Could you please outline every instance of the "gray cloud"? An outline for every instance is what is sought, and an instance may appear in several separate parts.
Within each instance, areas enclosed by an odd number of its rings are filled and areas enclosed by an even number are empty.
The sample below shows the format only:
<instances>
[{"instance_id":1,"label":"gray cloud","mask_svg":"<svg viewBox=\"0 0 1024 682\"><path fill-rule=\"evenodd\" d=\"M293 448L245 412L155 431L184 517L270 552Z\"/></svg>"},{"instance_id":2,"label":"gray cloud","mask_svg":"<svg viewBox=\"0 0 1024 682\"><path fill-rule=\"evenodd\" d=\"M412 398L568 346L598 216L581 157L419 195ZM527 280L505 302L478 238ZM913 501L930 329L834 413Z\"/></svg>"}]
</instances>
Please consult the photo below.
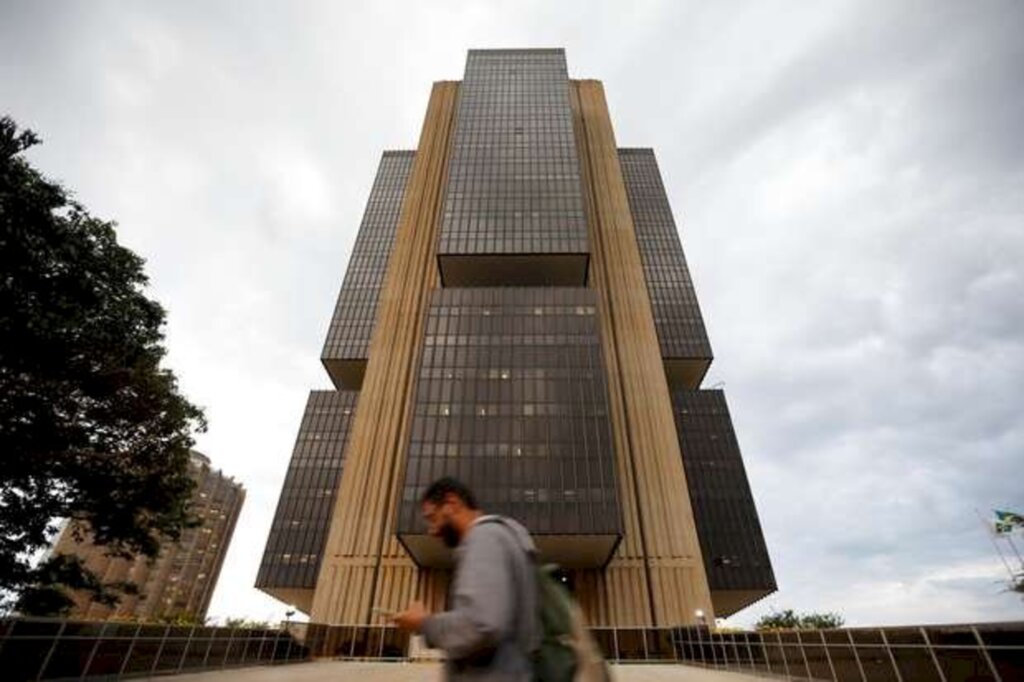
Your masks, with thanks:
<instances>
[{"instance_id":1,"label":"gray cloud","mask_svg":"<svg viewBox=\"0 0 1024 682\"><path fill-rule=\"evenodd\" d=\"M573 76L604 79L620 145L656 147L717 354L708 382L724 381L782 590L734 620L749 623L770 606L838 610L857 624L1021 618L1021 600L1000 592L1001 567L973 509L1024 508L1018 476L1024 429L1017 412L1024 399L1024 169L1021 7L1018 3L785 4L573 3L247 3L243 5L7 2L0 11L0 103L47 141L32 157L46 172L65 181L95 213L121 221L121 239L148 258L154 294L169 308L169 359L190 395L208 408L212 428L199 442L219 466L245 481L250 494L211 612L279 618L285 609L251 588L307 390L328 385L316 359L381 149L415 147L431 80L459 78L468 47L564 45Z\"/></svg>"}]
</instances>

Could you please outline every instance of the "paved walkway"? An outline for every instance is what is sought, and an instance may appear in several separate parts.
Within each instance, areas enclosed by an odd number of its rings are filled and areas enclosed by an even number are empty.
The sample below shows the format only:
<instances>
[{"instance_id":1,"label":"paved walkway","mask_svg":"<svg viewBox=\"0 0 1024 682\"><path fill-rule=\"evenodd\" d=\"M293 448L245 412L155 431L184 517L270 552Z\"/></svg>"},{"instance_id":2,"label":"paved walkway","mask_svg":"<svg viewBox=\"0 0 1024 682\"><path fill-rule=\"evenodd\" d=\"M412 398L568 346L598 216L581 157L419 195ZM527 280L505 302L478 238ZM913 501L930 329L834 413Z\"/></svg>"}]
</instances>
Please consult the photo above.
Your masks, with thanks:
<instances>
[{"instance_id":1,"label":"paved walkway","mask_svg":"<svg viewBox=\"0 0 1024 682\"><path fill-rule=\"evenodd\" d=\"M330 661L234 669L179 675L164 679L175 682L344 682L351 680L358 682L434 682L440 679L440 666L434 663L372 663ZM613 666L613 678L618 682L764 682L766 678L730 672L715 671L678 664L625 664Z\"/></svg>"}]
</instances>

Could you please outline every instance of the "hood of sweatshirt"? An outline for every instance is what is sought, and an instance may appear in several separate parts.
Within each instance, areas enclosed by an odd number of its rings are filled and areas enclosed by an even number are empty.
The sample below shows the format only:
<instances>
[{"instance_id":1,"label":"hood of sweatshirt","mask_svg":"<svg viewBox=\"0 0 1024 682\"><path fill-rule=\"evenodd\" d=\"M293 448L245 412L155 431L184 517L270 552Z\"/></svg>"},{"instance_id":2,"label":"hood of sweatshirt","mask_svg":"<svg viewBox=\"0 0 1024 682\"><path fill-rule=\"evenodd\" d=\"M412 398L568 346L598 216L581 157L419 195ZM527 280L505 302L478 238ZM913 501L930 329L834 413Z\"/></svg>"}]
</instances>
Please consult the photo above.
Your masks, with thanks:
<instances>
[{"instance_id":1,"label":"hood of sweatshirt","mask_svg":"<svg viewBox=\"0 0 1024 682\"><path fill-rule=\"evenodd\" d=\"M511 531L517 542L524 552L533 557L537 556L537 549L527 529L520 523L512 518L495 514L485 514L477 519L475 524L488 523L500 523Z\"/></svg>"}]
</instances>

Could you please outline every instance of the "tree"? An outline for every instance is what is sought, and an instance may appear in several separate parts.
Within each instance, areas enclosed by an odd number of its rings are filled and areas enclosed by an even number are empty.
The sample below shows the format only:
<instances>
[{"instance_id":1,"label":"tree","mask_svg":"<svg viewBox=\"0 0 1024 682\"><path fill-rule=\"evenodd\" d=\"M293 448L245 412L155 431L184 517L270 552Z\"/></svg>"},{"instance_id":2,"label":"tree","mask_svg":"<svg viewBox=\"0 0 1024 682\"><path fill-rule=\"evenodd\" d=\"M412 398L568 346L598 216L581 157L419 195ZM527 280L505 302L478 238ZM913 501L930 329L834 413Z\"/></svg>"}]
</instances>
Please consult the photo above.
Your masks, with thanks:
<instances>
[{"instance_id":1,"label":"tree","mask_svg":"<svg viewBox=\"0 0 1024 682\"><path fill-rule=\"evenodd\" d=\"M9 117L0 118L0 441L0 606L34 614L60 613L72 604L60 586L86 590L97 600L111 602L125 585L104 585L72 557L53 556L33 566L32 555L46 547L61 517L85 522L95 542L115 556L156 555L162 538L178 539L181 529L195 524L187 509L193 484L187 470L193 432L206 429L203 412L180 395L174 374L162 366L164 309L145 295L144 260L117 242L114 223L94 218L59 185L45 178L22 157L23 152L40 141L32 131L20 131Z\"/></svg>"},{"instance_id":2,"label":"tree","mask_svg":"<svg viewBox=\"0 0 1024 682\"><path fill-rule=\"evenodd\" d=\"M252 629L263 630L274 629L270 622L243 618L234 618L230 617L225 620L224 627L235 629Z\"/></svg>"},{"instance_id":3,"label":"tree","mask_svg":"<svg viewBox=\"0 0 1024 682\"><path fill-rule=\"evenodd\" d=\"M797 614L791 608L781 611L773 611L759 619L754 627L758 630L793 629L825 629L841 627L845 621L838 613L817 613Z\"/></svg>"}]
</instances>

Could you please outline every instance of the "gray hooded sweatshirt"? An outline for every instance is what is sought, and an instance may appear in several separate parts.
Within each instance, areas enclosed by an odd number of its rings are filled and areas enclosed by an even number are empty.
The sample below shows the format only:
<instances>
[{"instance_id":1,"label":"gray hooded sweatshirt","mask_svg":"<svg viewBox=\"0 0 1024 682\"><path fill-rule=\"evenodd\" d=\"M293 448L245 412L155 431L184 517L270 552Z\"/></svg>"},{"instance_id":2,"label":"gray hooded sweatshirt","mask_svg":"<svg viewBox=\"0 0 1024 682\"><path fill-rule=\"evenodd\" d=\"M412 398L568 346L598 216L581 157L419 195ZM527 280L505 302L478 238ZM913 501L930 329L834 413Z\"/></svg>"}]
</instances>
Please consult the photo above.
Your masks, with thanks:
<instances>
[{"instance_id":1,"label":"gray hooded sweatshirt","mask_svg":"<svg viewBox=\"0 0 1024 682\"><path fill-rule=\"evenodd\" d=\"M450 610L429 616L424 623L421 631L428 646L444 650L447 655L446 678L455 682L476 681L528 682L532 675L530 654L540 643L540 626L537 616L536 576L533 560L536 550L527 530L520 523L508 518L488 515L478 518L455 551L456 568L449 593Z\"/></svg>"}]
</instances>

